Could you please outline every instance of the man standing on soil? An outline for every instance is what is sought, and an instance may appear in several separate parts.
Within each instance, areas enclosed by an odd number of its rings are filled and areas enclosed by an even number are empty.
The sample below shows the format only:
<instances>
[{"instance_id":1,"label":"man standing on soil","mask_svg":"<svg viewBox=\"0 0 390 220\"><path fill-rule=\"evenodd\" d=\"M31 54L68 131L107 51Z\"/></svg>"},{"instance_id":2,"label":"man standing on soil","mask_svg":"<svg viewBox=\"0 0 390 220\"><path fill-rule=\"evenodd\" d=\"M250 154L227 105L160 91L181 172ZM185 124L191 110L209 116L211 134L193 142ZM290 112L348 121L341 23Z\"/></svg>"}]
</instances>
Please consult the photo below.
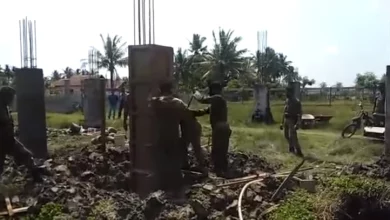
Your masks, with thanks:
<instances>
[{"instance_id":1,"label":"man standing on soil","mask_svg":"<svg viewBox=\"0 0 390 220\"><path fill-rule=\"evenodd\" d=\"M41 172L44 171L36 165L33 159L32 153L27 149L19 142L16 141L14 135L14 123L9 111L9 106L13 101L15 94L15 90L10 87L2 87L0 90L0 175L4 169L4 163L6 155L10 155L14 157L16 163L25 165L29 170L35 182L42 182Z\"/></svg>"},{"instance_id":2,"label":"man standing on soil","mask_svg":"<svg viewBox=\"0 0 390 220\"><path fill-rule=\"evenodd\" d=\"M301 101L294 96L294 91L292 87L287 87L286 92L287 99L286 100L283 114L282 123L279 129L284 129L284 135L287 140L289 144L289 150L290 152L302 157L303 155L298 139L297 133L297 129L298 129L300 124L302 112Z\"/></svg>"},{"instance_id":3,"label":"man standing on soil","mask_svg":"<svg viewBox=\"0 0 390 220\"><path fill-rule=\"evenodd\" d=\"M197 121L196 117L199 117L204 115L209 114L209 108L198 110L189 110L193 116L191 120L186 125L185 121L180 122L181 132L181 143L183 151L182 169L186 170L189 169L188 148L190 143L193 149L200 168L203 174L207 175L208 171L205 162L204 155L203 151L201 147L201 139L202 129L201 124Z\"/></svg>"},{"instance_id":4,"label":"man standing on soil","mask_svg":"<svg viewBox=\"0 0 390 220\"><path fill-rule=\"evenodd\" d=\"M122 113L123 109L124 109L127 97L127 94L124 87L122 87L121 90L119 105L118 113L118 117L120 120Z\"/></svg>"},{"instance_id":5,"label":"man standing on soil","mask_svg":"<svg viewBox=\"0 0 390 220\"><path fill-rule=\"evenodd\" d=\"M227 118L228 113L226 100L222 96L222 86L219 82L214 82L209 85L209 97L205 98L204 97L194 96L197 101L203 104L210 104L210 122L212 130L212 148L211 157L214 164L215 173L219 176L223 176L226 174L228 166L228 161L227 156L229 145L229 140L232 132L228 123Z\"/></svg>"},{"instance_id":6,"label":"man standing on soil","mask_svg":"<svg viewBox=\"0 0 390 220\"><path fill-rule=\"evenodd\" d=\"M152 127L155 129L153 133L157 137L156 142L158 146L153 152L156 158L155 160L157 165L158 172L161 176L158 178L161 182L161 188L164 190L175 199L179 198L180 199L184 197L184 193L182 189L183 185L183 180L181 171L182 155L182 150L180 144L179 130L180 122L188 125L191 118L191 115L183 101L173 96L172 87L173 87L171 83L163 83L160 87L160 96L151 98L151 107L156 118L156 124Z\"/></svg>"},{"instance_id":7,"label":"man standing on soil","mask_svg":"<svg viewBox=\"0 0 390 220\"><path fill-rule=\"evenodd\" d=\"M112 91L108 98L109 104L109 108L108 119L112 118L111 117L111 115L113 119L115 119L116 111L118 104L119 99L118 95L116 95L114 91Z\"/></svg>"}]
</instances>

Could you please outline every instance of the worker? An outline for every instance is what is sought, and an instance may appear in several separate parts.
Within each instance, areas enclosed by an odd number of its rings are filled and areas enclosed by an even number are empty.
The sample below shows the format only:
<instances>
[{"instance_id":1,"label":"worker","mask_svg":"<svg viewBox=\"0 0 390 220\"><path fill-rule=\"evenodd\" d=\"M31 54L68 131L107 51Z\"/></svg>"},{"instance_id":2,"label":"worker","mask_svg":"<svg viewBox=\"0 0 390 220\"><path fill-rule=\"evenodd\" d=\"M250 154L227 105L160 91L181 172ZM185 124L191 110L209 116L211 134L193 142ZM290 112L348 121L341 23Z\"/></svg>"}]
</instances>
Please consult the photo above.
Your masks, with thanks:
<instances>
[{"instance_id":1,"label":"worker","mask_svg":"<svg viewBox=\"0 0 390 220\"><path fill-rule=\"evenodd\" d=\"M172 92L173 86L171 83L163 83L160 87L160 95L156 97L152 97L150 102L156 122L152 128L152 132L156 139L156 147L153 152L157 166L156 165L157 173L161 176L158 178L161 182L161 189L165 190L169 196L172 196L174 200L178 199L180 200L184 197L183 180L181 169L182 157L183 151L180 147L180 137L179 132L180 122L184 122L188 126L192 116L183 101L174 97Z\"/></svg>"},{"instance_id":2,"label":"worker","mask_svg":"<svg viewBox=\"0 0 390 220\"><path fill-rule=\"evenodd\" d=\"M297 131L301 122L302 108L300 100L295 97L293 88L289 86L286 89L286 95L287 97L282 118L282 124L279 126L282 131L284 128L284 135L288 142L289 146L289 151L296 154L298 156L302 157L303 155L300 145L298 140Z\"/></svg>"},{"instance_id":3,"label":"worker","mask_svg":"<svg viewBox=\"0 0 390 220\"><path fill-rule=\"evenodd\" d=\"M188 156L188 149L190 143L195 153L195 155L198 163L202 173L207 176L208 172L206 165L203 151L201 147L201 139L202 129L201 124L197 121L196 117L199 117L204 115L209 114L209 108L198 110L189 110L193 116L189 122L185 124L185 121L181 121L180 125L181 129L181 147L183 151L182 169L187 170L190 168Z\"/></svg>"},{"instance_id":4,"label":"worker","mask_svg":"<svg viewBox=\"0 0 390 220\"><path fill-rule=\"evenodd\" d=\"M228 115L227 104L226 100L222 96L222 86L219 82L214 82L209 85L209 97L201 97L195 94L194 97L197 101L203 104L210 104L210 122L212 130L212 147L211 158L214 165L214 169L215 173L219 176L225 176L227 172L228 165L228 161L227 156L229 145L229 140L232 132L229 125L228 121Z\"/></svg>"},{"instance_id":5,"label":"worker","mask_svg":"<svg viewBox=\"0 0 390 220\"><path fill-rule=\"evenodd\" d=\"M125 100L123 106L123 127L126 132L128 131L128 120L130 117L130 105L131 103L130 98L130 94L126 94Z\"/></svg>"},{"instance_id":6,"label":"worker","mask_svg":"<svg viewBox=\"0 0 390 220\"><path fill-rule=\"evenodd\" d=\"M124 109L127 97L128 94L126 93L125 88L126 87L122 86L119 99L120 99L119 103L118 116L119 120L121 118L123 109Z\"/></svg>"},{"instance_id":7,"label":"worker","mask_svg":"<svg viewBox=\"0 0 390 220\"><path fill-rule=\"evenodd\" d=\"M10 87L2 87L0 90L0 154L0 176L4 169L4 164L6 155L10 155L14 157L16 163L21 165L25 165L29 170L35 182L40 182L43 180L41 176L43 169L37 166L34 161L32 153L27 149L23 145L21 142L15 140L14 133L14 123L11 115L9 111L9 106L13 101L15 94L15 90Z\"/></svg>"},{"instance_id":8,"label":"worker","mask_svg":"<svg viewBox=\"0 0 390 220\"><path fill-rule=\"evenodd\" d=\"M377 126L384 126L385 118L385 83L380 83L379 86L379 91L375 98L374 102L373 113L374 124Z\"/></svg>"}]
</instances>

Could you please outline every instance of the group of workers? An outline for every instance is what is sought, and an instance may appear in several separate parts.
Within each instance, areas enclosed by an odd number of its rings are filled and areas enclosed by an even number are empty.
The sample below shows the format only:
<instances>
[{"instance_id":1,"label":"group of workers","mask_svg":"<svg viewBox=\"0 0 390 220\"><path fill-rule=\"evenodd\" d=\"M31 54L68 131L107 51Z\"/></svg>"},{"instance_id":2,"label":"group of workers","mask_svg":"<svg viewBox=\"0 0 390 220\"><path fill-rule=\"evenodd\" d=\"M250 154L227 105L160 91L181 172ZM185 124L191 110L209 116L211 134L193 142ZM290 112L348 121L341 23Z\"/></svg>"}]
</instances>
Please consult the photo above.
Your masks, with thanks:
<instances>
[{"instance_id":1,"label":"group of workers","mask_svg":"<svg viewBox=\"0 0 390 220\"><path fill-rule=\"evenodd\" d=\"M227 118L227 105L226 100L221 96L222 86L218 83L211 83L209 86L209 97L192 96L199 102L205 104L209 104L209 107L197 110L189 109L186 103L185 103L174 94L172 83L164 83L160 85L160 94L150 99L150 107L156 120L152 131L156 136L156 147L154 151L156 164L156 168L163 179L162 188L168 191L178 191L182 184L182 170L189 169L188 150L189 145L191 144L200 169L203 174L208 175L208 170L205 161L203 150L201 146L201 137L202 129L196 117L210 114L210 123L212 131L212 143L211 158L214 166L214 170L217 175L222 176L226 174L228 167L227 156L231 131ZM124 109L124 115L129 115L130 99L129 97ZM127 117L124 117L123 124L126 131L128 126Z\"/></svg>"},{"instance_id":2,"label":"group of workers","mask_svg":"<svg viewBox=\"0 0 390 220\"><path fill-rule=\"evenodd\" d=\"M202 129L196 117L210 114L211 136L211 159L214 166L214 171L217 176L226 176L228 169L228 154L229 140L232 132L228 122L228 116L227 103L221 94L223 86L219 83L211 83L209 86L209 97L202 97L198 95L193 95L194 99L203 104L209 104L210 106L204 109L196 110L189 109L186 103L175 96L173 92L173 87L171 83L165 83L160 86L160 94L150 100L150 106L156 118L154 126L154 131L157 136L155 154L157 155L155 159L158 168L158 172L167 183L162 183L164 190L178 191L181 185L182 171L189 168L188 153L188 147L190 143L193 149L202 173L207 175L208 171L205 162L204 154L201 145L201 137ZM303 156L297 135L297 130L300 124L302 112L301 102L295 97L293 88L289 87L286 89L287 95L286 103L283 115L281 129L284 129L284 134L289 144L289 151L299 156ZM124 115L129 115L130 99L128 99L124 111ZM123 124L126 131L128 126L128 118L124 117Z\"/></svg>"},{"instance_id":3,"label":"group of workers","mask_svg":"<svg viewBox=\"0 0 390 220\"><path fill-rule=\"evenodd\" d=\"M203 151L201 147L201 140L202 128L196 118L197 117L209 114L211 129L211 157L216 175L221 176L226 175L228 168L228 154L229 140L232 132L228 122L228 114L227 103L221 94L223 87L220 83L211 83L209 86L209 96L205 97L196 95L192 96L200 103L210 105L207 108L198 110L189 109L186 103L174 95L172 83L163 83L160 87L160 94L150 100L150 106L153 110L156 120L154 127L154 132L157 136L156 141L156 159L158 166L159 172L168 183L164 186L167 190L171 189L175 191L181 182L181 170L189 169L188 152L188 148L191 143L200 168L203 174L208 174L208 170L206 165ZM30 171L35 181L41 181L42 169L35 164L32 153L14 138L14 123L8 107L12 102L15 96L15 90L10 87L1 87L0 92L0 173L3 173L5 156L9 155L13 156L17 163L25 165ZM296 98L292 87L287 87L286 92L286 100L280 129L284 131L284 135L289 145L290 152L302 157L303 155L298 139L297 132L301 123L302 107L300 100ZM375 98L374 113L384 113L384 86L380 86L379 90L381 95ZM124 104L123 125L126 131L128 127L128 119L131 102L129 94Z\"/></svg>"}]
</instances>

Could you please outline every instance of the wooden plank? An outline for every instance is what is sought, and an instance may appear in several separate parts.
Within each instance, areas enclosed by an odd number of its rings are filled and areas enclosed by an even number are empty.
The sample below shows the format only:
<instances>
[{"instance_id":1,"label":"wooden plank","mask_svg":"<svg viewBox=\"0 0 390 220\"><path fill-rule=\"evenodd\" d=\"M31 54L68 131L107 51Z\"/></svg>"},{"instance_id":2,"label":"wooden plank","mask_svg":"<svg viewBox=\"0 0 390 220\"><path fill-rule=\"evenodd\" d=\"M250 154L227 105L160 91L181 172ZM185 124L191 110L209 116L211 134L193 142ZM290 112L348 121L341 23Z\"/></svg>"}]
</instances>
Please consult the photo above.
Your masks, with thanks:
<instances>
[{"instance_id":1,"label":"wooden plank","mask_svg":"<svg viewBox=\"0 0 390 220\"><path fill-rule=\"evenodd\" d=\"M13 210L10 200L10 199L9 197L5 197L5 201L8 213L9 216L13 216L14 213Z\"/></svg>"}]
</instances>

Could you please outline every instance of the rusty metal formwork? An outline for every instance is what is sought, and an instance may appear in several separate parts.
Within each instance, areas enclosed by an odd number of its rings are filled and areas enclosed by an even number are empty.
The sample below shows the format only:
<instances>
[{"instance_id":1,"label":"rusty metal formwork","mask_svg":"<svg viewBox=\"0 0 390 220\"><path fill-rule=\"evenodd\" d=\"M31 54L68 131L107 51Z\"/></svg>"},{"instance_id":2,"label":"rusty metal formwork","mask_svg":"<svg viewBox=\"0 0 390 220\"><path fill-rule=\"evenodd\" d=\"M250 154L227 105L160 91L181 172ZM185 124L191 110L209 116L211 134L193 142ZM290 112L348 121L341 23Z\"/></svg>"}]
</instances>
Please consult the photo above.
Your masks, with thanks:
<instances>
[{"instance_id":1,"label":"rusty metal formwork","mask_svg":"<svg viewBox=\"0 0 390 220\"><path fill-rule=\"evenodd\" d=\"M141 195L146 195L158 186L159 181L156 174L155 164L153 158L154 151L156 144L155 136L153 132L154 117L149 106L149 99L154 96L158 95L160 83L173 80L173 48L156 45L138 45L134 46L129 46L129 89L131 98L130 113L130 143L132 166L133 189Z\"/></svg>"}]
</instances>

